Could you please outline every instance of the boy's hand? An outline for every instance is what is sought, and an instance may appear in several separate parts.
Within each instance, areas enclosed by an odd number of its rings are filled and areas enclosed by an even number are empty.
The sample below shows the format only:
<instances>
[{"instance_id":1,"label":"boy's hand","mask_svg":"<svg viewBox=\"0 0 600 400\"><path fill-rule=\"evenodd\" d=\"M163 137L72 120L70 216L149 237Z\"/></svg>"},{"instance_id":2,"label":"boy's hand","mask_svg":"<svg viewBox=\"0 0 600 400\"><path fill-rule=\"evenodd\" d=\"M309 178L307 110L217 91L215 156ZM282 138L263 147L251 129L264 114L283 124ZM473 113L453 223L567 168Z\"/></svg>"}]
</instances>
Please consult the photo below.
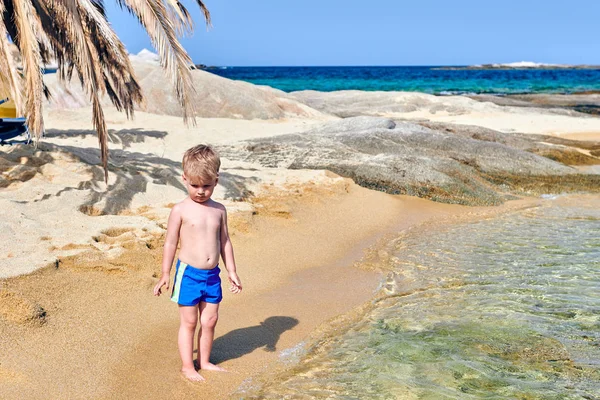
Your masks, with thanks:
<instances>
[{"instance_id":1,"label":"boy's hand","mask_svg":"<svg viewBox=\"0 0 600 400\"><path fill-rule=\"evenodd\" d=\"M170 277L168 276L161 276L159 282L155 285L154 290L154 295L156 296L160 296L162 292L161 287L162 289L162 286L166 285L166 290L170 289L169 288L169 283Z\"/></svg>"},{"instance_id":2,"label":"boy's hand","mask_svg":"<svg viewBox=\"0 0 600 400\"><path fill-rule=\"evenodd\" d=\"M242 288L241 280L240 279L236 273L230 273L228 277L229 281L231 285L229 289L232 293L236 294L240 292L241 292Z\"/></svg>"}]
</instances>

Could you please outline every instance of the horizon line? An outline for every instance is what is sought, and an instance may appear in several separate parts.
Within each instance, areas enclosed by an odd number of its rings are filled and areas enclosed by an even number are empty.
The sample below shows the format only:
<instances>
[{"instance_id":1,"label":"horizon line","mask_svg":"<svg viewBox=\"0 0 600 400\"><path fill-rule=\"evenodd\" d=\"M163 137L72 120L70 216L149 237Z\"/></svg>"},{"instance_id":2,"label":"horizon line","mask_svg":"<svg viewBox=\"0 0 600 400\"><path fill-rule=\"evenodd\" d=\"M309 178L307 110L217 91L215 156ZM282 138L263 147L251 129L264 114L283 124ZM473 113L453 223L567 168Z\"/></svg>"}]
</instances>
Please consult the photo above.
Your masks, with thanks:
<instances>
[{"instance_id":1,"label":"horizon line","mask_svg":"<svg viewBox=\"0 0 600 400\"><path fill-rule=\"evenodd\" d=\"M510 68L515 69L536 69L534 68L544 69L544 67L559 67L559 69L566 69L576 67L596 67L600 68L600 63L596 64L566 64L544 63L537 63L539 67L518 66L510 67L510 65L515 63L492 63L470 64L433 64L429 65L425 64L389 64L373 65L367 64L345 65L222 65L198 63L194 62L194 65L203 65L207 67L228 68L242 67L247 68L305 68L320 67L324 68L357 67L472 67L498 65L505 65Z\"/></svg>"}]
</instances>

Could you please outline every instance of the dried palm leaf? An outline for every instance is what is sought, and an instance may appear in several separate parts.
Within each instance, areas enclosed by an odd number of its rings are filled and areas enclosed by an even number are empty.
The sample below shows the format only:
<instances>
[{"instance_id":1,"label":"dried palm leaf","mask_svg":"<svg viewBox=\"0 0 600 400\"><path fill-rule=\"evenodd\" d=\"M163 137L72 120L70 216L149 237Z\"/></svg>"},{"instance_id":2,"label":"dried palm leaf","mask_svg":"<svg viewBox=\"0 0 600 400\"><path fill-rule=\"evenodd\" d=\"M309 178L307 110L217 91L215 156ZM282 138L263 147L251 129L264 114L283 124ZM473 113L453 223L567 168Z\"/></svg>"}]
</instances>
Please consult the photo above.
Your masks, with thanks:
<instances>
[{"instance_id":1,"label":"dried palm leaf","mask_svg":"<svg viewBox=\"0 0 600 400\"><path fill-rule=\"evenodd\" d=\"M180 35L191 33L193 30L193 21L190 14L184 6L177 0L165 0L167 7L167 11L169 15L169 19L174 22L175 31Z\"/></svg>"},{"instance_id":2,"label":"dried palm leaf","mask_svg":"<svg viewBox=\"0 0 600 400\"><path fill-rule=\"evenodd\" d=\"M108 164L107 130L100 98L106 93L117 109L132 116L135 105L144 101L126 50L106 19L103 0L0 0L0 90L8 91L28 119L28 123L37 141L43 132L42 95L46 92L42 77L42 67L52 59L58 64L58 77L69 81L74 73L92 102L93 122L98 134L106 181ZM177 39L177 33L191 32L193 24L190 14L179 0L114 0L123 8L135 15L146 30L160 56L161 64L174 83L178 99L182 105L185 123L194 122L193 95L194 91L190 72L191 60ZM19 47L23 68L23 77L17 70L14 59L10 54L10 43L7 36ZM197 0L209 26L210 16L203 2Z\"/></svg>"},{"instance_id":3,"label":"dried palm leaf","mask_svg":"<svg viewBox=\"0 0 600 400\"><path fill-rule=\"evenodd\" d=\"M204 16L206 23L208 27L212 26L211 18L210 13L208 9L205 5L203 1L199 0L196 0Z\"/></svg>"},{"instance_id":4,"label":"dried palm leaf","mask_svg":"<svg viewBox=\"0 0 600 400\"><path fill-rule=\"evenodd\" d=\"M8 32L5 24L2 18L0 18L0 95L5 96L9 96L15 105L18 115L22 115L24 111L24 108L22 92L22 85L21 78L17 70L16 64L14 61L11 49L11 45L8 40ZM6 10L3 2L0 1L0 16L3 15Z\"/></svg>"},{"instance_id":5,"label":"dried palm leaf","mask_svg":"<svg viewBox=\"0 0 600 400\"><path fill-rule=\"evenodd\" d=\"M42 97L44 92L44 88L42 76L42 60L38 38L40 36L39 25L39 20L30 0L19 0L13 2L14 18L14 23L17 34L17 42L22 58L24 79L25 81L25 115L27 118L29 128L37 141L42 136L43 130Z\"/></svg>"},{"instance_id":6,"label":"dried palm leaf","mask_svg":"<svg viewBox=\"0 0 600 400\"><path fill-rule=\"evenodd\" d=\"M100 98L104 93L108 93L109 97L118 110L124 110L129 116L133 114L134 104L142 102L141 90L133 74L133 70L124 47L108 24L102 9L88 0L45 0L47 7L47 20L54 23L67 24L67 29L52 35L53 25L44 24L45 31L51 36L59 70L59 76L63 79L69 79L73 71L77 74L84 90L91 98L93 114L93 123L97 131L106 181L108 177L108 135Z\"/></svg>"},{"instance_id":7,"label":"dried palm leaf","mask_svg":"<svg viewBox=\"0 0 600 400\"><path fill-rule=\"evenodd\" d=\"M136 16L147 32L160 57L161 64L174 84L177 96L183 108L183 119L186 124L195 124L195 111L193 101L194 88L192 82L190 68L192 61L178 41L173 23L168 17L168 12L162 0L116 0L120 5Z\"/></svg>"}]
</instances>

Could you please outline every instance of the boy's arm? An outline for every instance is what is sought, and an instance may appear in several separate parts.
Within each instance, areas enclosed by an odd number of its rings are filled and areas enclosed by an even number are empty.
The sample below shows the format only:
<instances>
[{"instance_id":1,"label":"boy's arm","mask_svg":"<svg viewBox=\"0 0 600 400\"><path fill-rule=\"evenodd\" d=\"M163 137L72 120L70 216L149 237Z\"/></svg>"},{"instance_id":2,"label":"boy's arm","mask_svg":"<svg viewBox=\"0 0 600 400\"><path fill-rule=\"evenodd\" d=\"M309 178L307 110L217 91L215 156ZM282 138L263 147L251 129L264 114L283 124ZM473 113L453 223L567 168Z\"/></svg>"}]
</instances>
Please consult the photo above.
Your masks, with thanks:
<instances>
[{"instance_id":1,"label":"boy's arm","mask_svg":"<svg viewBox=\"0 0 600 400\"><path fill-rule=\"evenodd\" d=\"M234 293L239 293L242 289L241 281L237 274L233 248L228 232L227 217L227 213L225 208L223 208L221 227L220 231L221 255L228 273L228 278L231 284L231 285L229 290Z\"/></svg>"},{"instance_id":2,"label":"boy's arm","mask_svg":"<svg viewBox=\"0 0 600 400\"><path fill-rule=\"evenodd\" d=\"M177 248L181 223L181 211L179 205L175 205L170 213L167 225L167 230L164 244L162 264L162 273L159 281L154 288L154 296L160 296L162 286L166 285L166 290L169 290L170 272Z\"/></svg>"}]
</instances>

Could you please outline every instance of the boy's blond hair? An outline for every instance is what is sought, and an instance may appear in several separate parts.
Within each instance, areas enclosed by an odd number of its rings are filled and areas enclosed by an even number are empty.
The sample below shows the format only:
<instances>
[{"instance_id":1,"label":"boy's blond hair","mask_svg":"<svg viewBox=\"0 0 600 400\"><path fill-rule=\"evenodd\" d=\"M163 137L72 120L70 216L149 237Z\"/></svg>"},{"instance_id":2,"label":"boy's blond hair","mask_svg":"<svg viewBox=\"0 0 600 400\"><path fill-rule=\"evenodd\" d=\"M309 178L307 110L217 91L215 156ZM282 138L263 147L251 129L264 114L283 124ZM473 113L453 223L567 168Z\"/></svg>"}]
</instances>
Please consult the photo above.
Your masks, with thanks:
<instances>
[{"instance_id":1,"label":"boy's blond hair","mask_svg":"<svg viewBox=\"0 0 600 400\"><path fill-rule=\"evenodd\" d=\"M202 144L193 147L187 150L184 155L182 165L185 176L189 179L198 178L206 181L210 181L217 178L221 162L218 154L211 146Z\"/></svg>"}]
</instances>

